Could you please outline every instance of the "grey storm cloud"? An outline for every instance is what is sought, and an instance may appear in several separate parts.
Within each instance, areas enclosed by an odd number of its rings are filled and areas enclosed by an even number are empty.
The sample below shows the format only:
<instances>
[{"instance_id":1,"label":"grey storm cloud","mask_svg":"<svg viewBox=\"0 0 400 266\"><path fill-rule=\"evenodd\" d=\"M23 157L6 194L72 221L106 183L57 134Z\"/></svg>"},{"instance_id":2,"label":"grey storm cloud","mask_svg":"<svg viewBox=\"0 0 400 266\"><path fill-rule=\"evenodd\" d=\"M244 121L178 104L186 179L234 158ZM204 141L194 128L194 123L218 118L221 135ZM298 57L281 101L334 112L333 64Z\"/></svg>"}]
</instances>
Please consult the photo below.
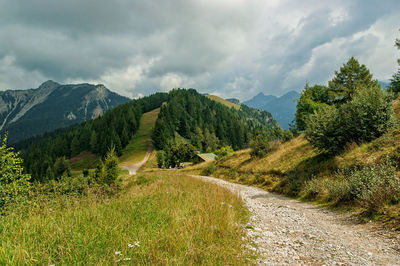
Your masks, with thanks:
<instances>
[{"instance_id":1,"label":"grey storm cloud","mask_svg":"<svg viewBox=\"0 0 400 266\"><path fill-rule=\"evenodd\" d=\"M376 77L382 80L388 79L395 70L398 54L393 45L400 26L398 20L400 5L399 1L318 1L204 0L149 0L143 1L121 0L71 0L67 1L49 0L0 0L0 89L37 87L44 80L53 79L59 82L82 82L103 83L112 90L133 97L176 87L191 87L225 97L235 97L245 100L260 92L279 95L291 90L301 90L307 80L312 83L324 83L330 78L335 70L351 56L355 55L370 68Z\"/></svg>"}]
</instances>

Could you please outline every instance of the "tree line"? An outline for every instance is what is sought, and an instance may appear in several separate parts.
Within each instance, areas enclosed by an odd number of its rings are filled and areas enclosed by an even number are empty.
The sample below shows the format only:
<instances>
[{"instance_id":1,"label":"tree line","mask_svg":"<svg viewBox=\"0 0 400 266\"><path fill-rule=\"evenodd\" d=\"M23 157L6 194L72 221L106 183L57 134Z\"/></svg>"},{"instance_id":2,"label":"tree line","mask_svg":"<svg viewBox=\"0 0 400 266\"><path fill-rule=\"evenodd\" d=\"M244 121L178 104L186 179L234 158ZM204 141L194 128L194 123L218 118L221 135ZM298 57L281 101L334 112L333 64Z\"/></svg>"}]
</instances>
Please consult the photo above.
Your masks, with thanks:
<instances>
[{"instance_id":1,"label":"tree line","mask_svg":"<svg viewBox=\"0 0 400 266\"><path fill-rule=\"evenodd\" d=\"M167 101L168 97L167 93L157 93L150 96L139 99L120 105L113 109L108 111L101 117L65 129L61 129L43 136L29 139L14 145L17 149L21 150L21 155L23 159L25 172L30 173L32 181L45 181L51 179L58 178L60 173L65 167L65 159L75 156L84 151L89 151L99 156L104 157L109 150L111 146L115 147L115 154L121 155L122 150L128 143L139 127L140 119L143 113L150 111L161 106L163 102Z\"/></svg>"},{"instance_id":2,"label":"tree line","mask_svg":"<svg viewBox=\"0 0 400 266\"><path fill-rule=\"evenodd\" d=\"M164 150L158 156L160 165L168 166L172 166L176 165L180 162L191 160L196 152L215 152L219 147L229 146L236 150L248 147L249 142L253 134L257 131L262 131L271 136L283 132L277 123L268 112L258 110L242 105L240 110L228 107L220 103L203 96L193 89L177 89L170 92L168 96L168 103L162 106L153 132L152 139L155 146L158 150Z\"/></svg>"}]
</instances>

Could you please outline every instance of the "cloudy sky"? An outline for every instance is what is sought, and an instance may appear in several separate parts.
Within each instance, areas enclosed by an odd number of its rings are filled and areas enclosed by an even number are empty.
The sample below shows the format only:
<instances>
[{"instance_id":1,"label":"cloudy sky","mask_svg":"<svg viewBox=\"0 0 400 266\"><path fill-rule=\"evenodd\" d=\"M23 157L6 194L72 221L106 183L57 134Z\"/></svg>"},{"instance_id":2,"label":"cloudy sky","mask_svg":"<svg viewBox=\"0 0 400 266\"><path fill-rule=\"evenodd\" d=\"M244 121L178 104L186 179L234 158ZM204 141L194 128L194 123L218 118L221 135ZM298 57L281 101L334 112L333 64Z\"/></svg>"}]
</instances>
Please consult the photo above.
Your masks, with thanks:
<instances>
[{"instance_id":1,"label":"cloudy sky","mask_svg":"<svg viewBox=\"0 0 400 266\"><path fill-rule=\"evenodd\" d=\"M0 0L0 90L36 88L43 82L49 79L62 83L75 83L79 82L102 83L112 90L129 97L136 97L158 91L166 91L175 87L192 87L202 92L208 92L224 97L235 97L245 101L260 92L267 94L281 95L291 90L301 91L306 81L313 83L326 83L337 69L353 55L368 67L377 79L387 81L396 70L400 53L394 46L395 39L400 37L400 0L354 0L336 1L306 0L302 1L244 0L60 0Z\"/></svg>"}]
</instances>

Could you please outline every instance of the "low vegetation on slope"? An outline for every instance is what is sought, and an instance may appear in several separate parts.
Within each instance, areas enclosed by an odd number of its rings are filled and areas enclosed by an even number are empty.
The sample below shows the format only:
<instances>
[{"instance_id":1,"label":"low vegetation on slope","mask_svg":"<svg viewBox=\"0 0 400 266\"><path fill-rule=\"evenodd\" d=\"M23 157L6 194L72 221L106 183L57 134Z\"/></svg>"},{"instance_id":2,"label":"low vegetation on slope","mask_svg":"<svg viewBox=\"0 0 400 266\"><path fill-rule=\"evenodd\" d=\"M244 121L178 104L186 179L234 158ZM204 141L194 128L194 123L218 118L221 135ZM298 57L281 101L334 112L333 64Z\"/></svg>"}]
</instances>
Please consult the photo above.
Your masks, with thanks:
<instances>
[{"instance_id":1,"label":"low vegetation on slope","mask_svg":"<svg viewBox=\"0 0 400 266\"><path fill-rule=\"evenodd\" d=\"M63 265L90 264L94 265L103 264L132 263L141 265L198 264L214 265L218 264L239 265L253 263L253 255L243 246L247 245L243 224L247 222L248 214L239 198L223 188L188 177L154 173L150 175L141 175L129 180L120 195L108 197L90 190L80 195L67 195L55 192L47 195L41 193L36 195L35 204L28 206L19 205L13 212L1 218L0 223L0 264L50 264Z\"/></svg>"}]
</instances>

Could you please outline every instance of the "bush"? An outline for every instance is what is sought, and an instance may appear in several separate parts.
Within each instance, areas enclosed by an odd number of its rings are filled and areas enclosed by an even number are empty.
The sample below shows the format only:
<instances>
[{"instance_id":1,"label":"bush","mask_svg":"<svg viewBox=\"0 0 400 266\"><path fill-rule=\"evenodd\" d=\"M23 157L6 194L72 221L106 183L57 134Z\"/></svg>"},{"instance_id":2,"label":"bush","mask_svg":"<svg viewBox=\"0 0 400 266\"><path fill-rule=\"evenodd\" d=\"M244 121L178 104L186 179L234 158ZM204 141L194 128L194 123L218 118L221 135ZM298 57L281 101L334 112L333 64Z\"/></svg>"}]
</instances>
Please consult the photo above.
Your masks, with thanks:
<instances>
[{"instance_id":1,"label":"bush","mask_svg":"<svg viewBox=\"0 0 400 266\"><path fill-rule=\"evenodd\" d=\"M157 152L157 164L159 168L165 167L166 165L167 156L165 152L166 151L160 150L158 151Z\"/></svg>"},{"instance_id":2,"label":"bush","mask_svg":"<svg viewBox=\"0 0 400 266\"><path fill-rule=\"evenodd\" d=\"M230 155L234 152L231 146L225 146L220 148L215 152L218 157L218 159L221 159Z\"/></svg>"},{"instance_id":3,"label":"bush","mask_svg":"<svg viewBox=\"0 0 400 266\"><path fill-rule=\"evenodd\" d=\"M253 140L250 141L250 145L251 151L250 153L251 157L259 157L259 158L263 157L268 153L277 148L277 143L275 142L270 142L268 138L264 136L260 135L256 135Z\"/></svg>"},{"instance_id":4,"label":"bush","mask_svg":"<svg viewBox=\"0 0 400 266\"><path fill-rule=\"evenodd\" d=\"M387 202L394 199L400 195L400 180L392 163L388 159L384 162L373 166L367 166L357 170L351 171L347 177L349 182L350 192L352 196L366 206L369 211L376 212L380 210Z\"/></svg>"},{"instance_id":5,"label":"bush","mask_svg":"<svg viewBox=\"0 0 400 266\"><path fill-rule=\"evenodd\" d=\"M30 176L23 174L22 161L18 153L14 152L12 148L6 146L7 137L5 137L1 140L0 138L1 147L0 145L0 210L7 207L11 204L21 200L26 197L30 190L30 186L29 182Z\"/></svg>"},{"instance_id":6,"label":"bush","mask_svg":"<svg viewBox=\"0 0 400 266\"><path fill-rule=\"evenodd\" d=\"M394 125L394 113L390 98L390 95L381 91L380 86L359 89L351 101L341 105L337 108L334 106L326 106L310 116L305 133L307 138L313 146L317 148L320 152L334 155L342 151L348 143L354 142L358 144L366 141L370 141L381 136L390 128Z\"/></svg>"},{"instance_id":7,"label":"bush","mask_svg":"<svg viewBox=\"0 0 400 266\"><path fill-rule=\"evenodd\" d=\"M201 175L207 176L213 174L216 170L216 166L214 162L212 162L202 169Z\"/></svg>"}]
</instances>

